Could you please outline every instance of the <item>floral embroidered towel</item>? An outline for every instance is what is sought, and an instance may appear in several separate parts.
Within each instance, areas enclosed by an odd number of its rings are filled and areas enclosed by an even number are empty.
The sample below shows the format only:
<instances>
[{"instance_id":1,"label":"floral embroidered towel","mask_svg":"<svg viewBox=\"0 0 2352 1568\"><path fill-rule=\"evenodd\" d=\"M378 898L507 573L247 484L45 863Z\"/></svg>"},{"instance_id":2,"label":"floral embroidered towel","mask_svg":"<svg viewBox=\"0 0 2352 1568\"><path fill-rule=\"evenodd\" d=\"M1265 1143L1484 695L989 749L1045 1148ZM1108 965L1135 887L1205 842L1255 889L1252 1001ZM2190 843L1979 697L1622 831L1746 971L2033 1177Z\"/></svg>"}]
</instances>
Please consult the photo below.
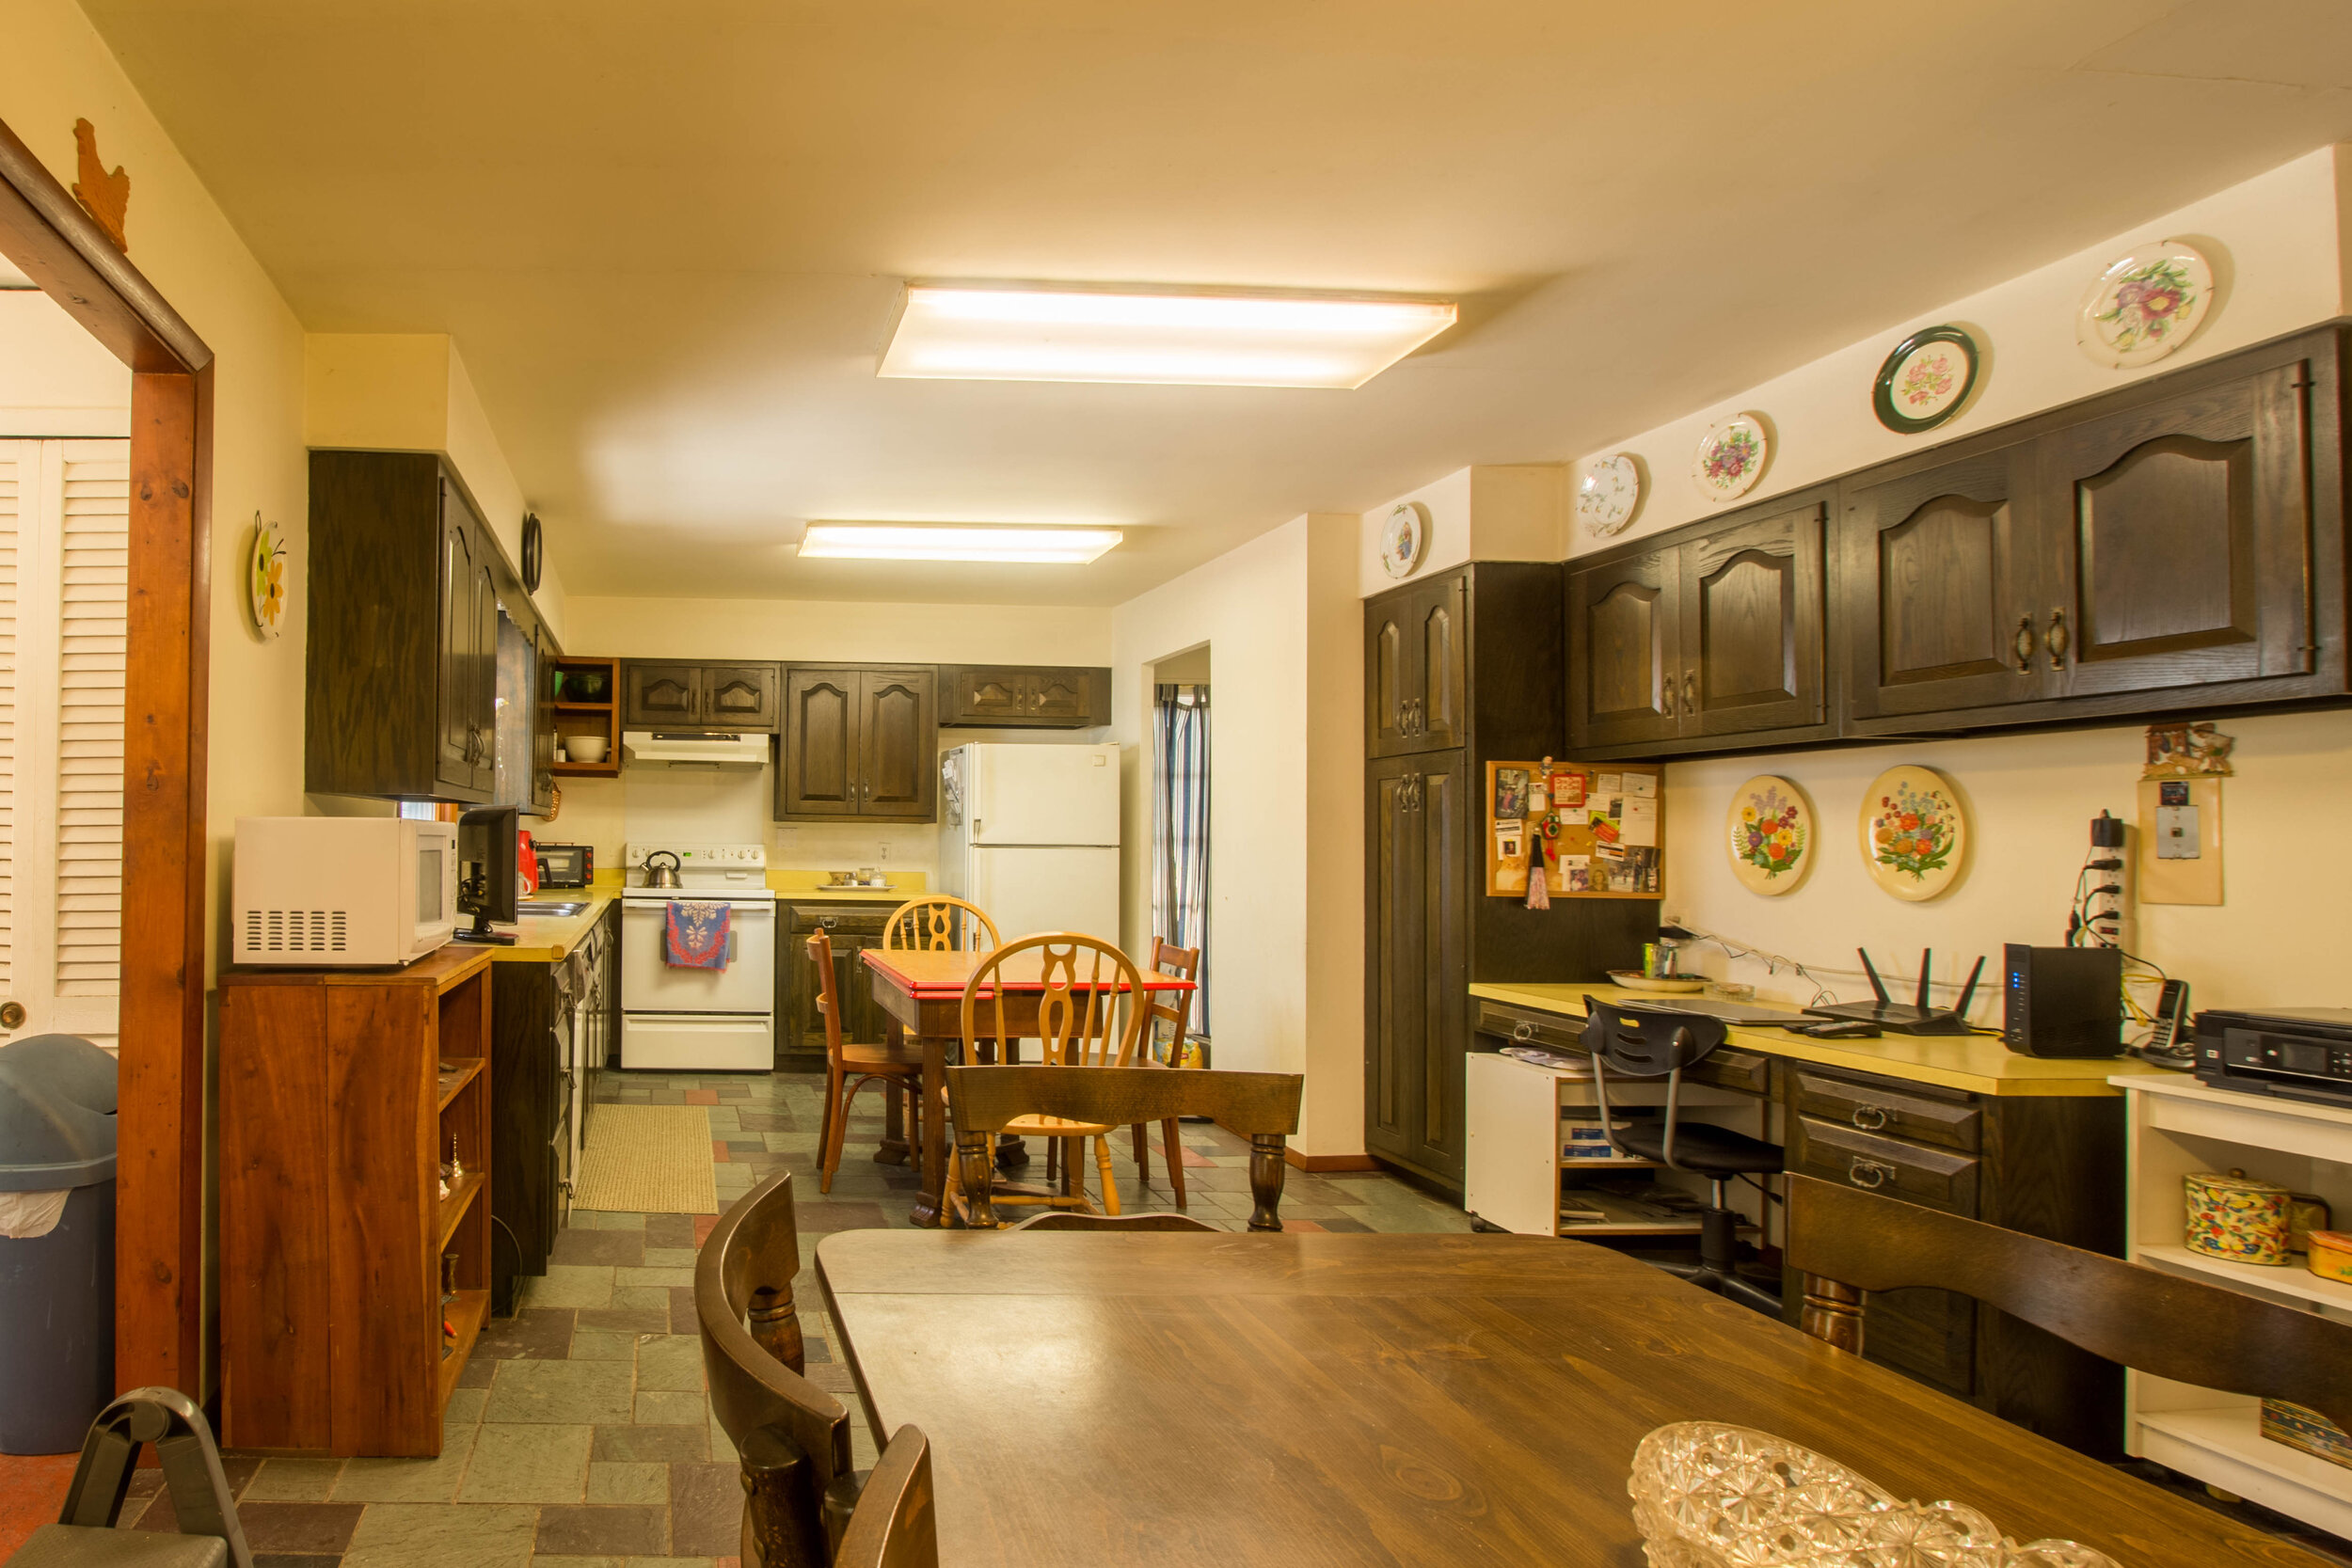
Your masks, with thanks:
<instances>
[{"instance_id":1,"label":"floral embroidered towel","mask_svg":"<svg viewBox=\"0 0 2352 1568\"><path fill-rule=\"evenodd\" d=\"M668 966L723 970L728 965L732 907L724 901L672 901L667 904L664 924L664 960Z\"/></svg>"}]
</instances>

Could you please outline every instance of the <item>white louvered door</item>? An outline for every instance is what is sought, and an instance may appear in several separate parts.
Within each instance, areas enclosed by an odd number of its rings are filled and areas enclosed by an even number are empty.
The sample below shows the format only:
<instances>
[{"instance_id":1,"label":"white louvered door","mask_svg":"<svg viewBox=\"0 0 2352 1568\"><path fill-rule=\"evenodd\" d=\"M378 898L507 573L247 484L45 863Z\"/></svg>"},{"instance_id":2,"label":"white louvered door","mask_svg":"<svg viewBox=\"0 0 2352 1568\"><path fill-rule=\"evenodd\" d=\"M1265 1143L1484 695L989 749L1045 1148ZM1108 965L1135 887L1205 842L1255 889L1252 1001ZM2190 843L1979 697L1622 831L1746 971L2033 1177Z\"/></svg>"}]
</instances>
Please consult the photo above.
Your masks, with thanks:
<instances>
[{"instance_id":1,"label":"white louvered door","mask_svg":"<svg viewBox=\"0 0 2352 1568\"><path fill-rule=\"evenodd\" d=\"M0 632L7 659L0 694L0 927L1 999L23 1006L24 1022L0 1038L49 1032L79 1034L112 1047L118 1031L122 830L123 701L126 660L128 449L121 440L0 441Z\"/></svg>"}]
</instances>

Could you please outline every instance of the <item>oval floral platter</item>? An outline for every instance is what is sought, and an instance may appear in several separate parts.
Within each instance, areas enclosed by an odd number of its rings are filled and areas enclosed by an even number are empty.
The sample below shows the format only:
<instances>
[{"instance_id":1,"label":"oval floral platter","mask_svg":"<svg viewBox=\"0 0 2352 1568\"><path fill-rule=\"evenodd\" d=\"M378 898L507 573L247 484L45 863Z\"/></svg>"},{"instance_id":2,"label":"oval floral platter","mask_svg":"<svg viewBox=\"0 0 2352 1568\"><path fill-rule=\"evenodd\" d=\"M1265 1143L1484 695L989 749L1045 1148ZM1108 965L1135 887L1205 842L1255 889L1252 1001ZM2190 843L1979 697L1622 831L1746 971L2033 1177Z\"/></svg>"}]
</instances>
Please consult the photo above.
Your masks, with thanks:
<instances>
[{"instance_id":1,"label":"oval floral platter","mask_svg":"<svg viewBox=\"0 0 2352 1568\"><path fill-rule=\"evenodd\" d=\"M1622 451L1587 460L1580 468L1575 505L1576 515L1589 534L1606 538L1622 531L1632 520L1641 500L1641 475L1633 454Z\"/></svg>"},{"instance_id":2,"label":"oval floral platter","mask_svg":"<svg viewBox=\"0 0 2352 1568\"><path fill-rule=\"evenodd\" d=\"M1968 831L1965 817L1950 782L1931 768L1903 765L1883 772L1867 788L1859 816L1861 847L1870 876L1883 889L1906 901L1923 901L1941 895L1958 876L1966 848Z\"/></svg>"},{"instance_id":3,"label":"oval floral platter","mask_svg":"<svg viewBox=\"0 0 2352 1568\"><path fill-rule=\"evenodd\" d=\"M1811 867L1814 827L1812 812L1801 791L1786 778L1759 774L1735 789L1727 817L1728 844L1735 875L1744 887L1762 895L1776 896L1794 890Z\"/></svg>"},{"instance_id":4,"label":"oval floral platter","mask_svg":"<svg viewBox=\"0 0 2352 1568\"><path fill-rule=\"evenodd\" d=\"M1873 388L1873 409L1882 425L1899 434L1916 434L1935 427L1957 416L1975 388L1979 370L1979 348L1971 335L1955 325L1944 325L1926 328L1906 338L1885 357Z\"/></svg>"},{"instance_id":5,"label":"oval floral platter","mask_svg":"<svg viewBox=\"0 0 2352 1568\"><path fill-rule=\"evenodd\" d=\"M2141 245L2111 263L2091 284L2077 310L2077 341L2085 355L2105 367L2122 369L2152 362L2171 354L2194 335L2211 306L2214 288L2211 265L2198 248L2178 241L2167 240Z\"/></svg>"},{"instance_id":6,"label":"oval floral platter","mask_svg":"<svg viewBox=\"0 0 2352 1568\"><path fill-rule=\"evenodd\" d=\"M1712 500L1725 500L1743 495L1756 483L1769 460L1769 437L1758 416L1742 412L1710 427L1698 442L1691 470L1693 483Z\"/></svg>"}]
</instances>

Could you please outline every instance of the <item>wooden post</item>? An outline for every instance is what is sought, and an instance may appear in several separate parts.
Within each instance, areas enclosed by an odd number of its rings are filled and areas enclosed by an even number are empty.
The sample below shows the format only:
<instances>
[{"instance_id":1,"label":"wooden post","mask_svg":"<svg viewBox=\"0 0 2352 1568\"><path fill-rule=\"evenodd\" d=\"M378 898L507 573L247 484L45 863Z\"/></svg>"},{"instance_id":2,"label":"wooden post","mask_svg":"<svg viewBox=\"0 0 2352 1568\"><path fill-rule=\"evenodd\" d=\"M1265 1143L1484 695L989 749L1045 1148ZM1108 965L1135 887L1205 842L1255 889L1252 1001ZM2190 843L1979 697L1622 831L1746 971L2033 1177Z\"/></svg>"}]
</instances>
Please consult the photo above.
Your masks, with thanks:
<instances>
[{"instance_id":1,"label":"wooden post","mask_svg":"<svg viewBox=\"0 0 2352 1568\"><path fill-rule=\"evenodd\" d=\"M823 1539L822 1504L812 1461L780 1424L769 1424L747 1433L739 1445L740 1481L748 1499L746 1531L756 1547L760 1568L824 1568L831 1557Z\"/></svg>"},{"instance_id":2,"label":"wooden post","mask_svg":"<svg viewBox=\"0 0 2352 1568\"><path fill-rule=\"evenodd\" d=\"M957 1139L957 1156L961 1162L961 1185L971 1227L977 1228L993 1228L996 1223L993 1212L992 1193L993 1180L992 1139L987 1132L960 1133Z\"/></svg>"},{"instance_id":3,"label":"wooden post","mask_svg":"<svg viewBox=\"0 0 2352 1568\"><path fill-rule=\"evenodd\" d=\"M804 1336L798 1319L793 1289L788 1281L781 1285L759 1288L752 1297L747 1313L749 1331L755 1343L794 1372L805 1374Z\"/></svg>"},{"instance_id":4,"label":"wooden post","mask_svg":"<svg viewBox=\"0 0 2352 1568\"><path fill-rule=\"evenodd\" d=\"M1863 1293L1860 1289L1808 1273L1803 1276L1804 1300L1800 1325L1805 1333L1837 1348L1857 1354L1862 1354L1864 1338Z\"/></svg>"},{"instance_id":5,"label":"wooden post","mask_svg":"<svg viewBox=\"0 0 2352 1568\"><path fill-rule=\"evenodd\" d=\"M1279 1232L1282 1228L1278 1211L1286 1176L1285 1137L1280 1133L1256 1133L1251 1136L1250 1184L1255 1207L1247 1227L1253 1231Z\"/></svg>"}]
</instances>

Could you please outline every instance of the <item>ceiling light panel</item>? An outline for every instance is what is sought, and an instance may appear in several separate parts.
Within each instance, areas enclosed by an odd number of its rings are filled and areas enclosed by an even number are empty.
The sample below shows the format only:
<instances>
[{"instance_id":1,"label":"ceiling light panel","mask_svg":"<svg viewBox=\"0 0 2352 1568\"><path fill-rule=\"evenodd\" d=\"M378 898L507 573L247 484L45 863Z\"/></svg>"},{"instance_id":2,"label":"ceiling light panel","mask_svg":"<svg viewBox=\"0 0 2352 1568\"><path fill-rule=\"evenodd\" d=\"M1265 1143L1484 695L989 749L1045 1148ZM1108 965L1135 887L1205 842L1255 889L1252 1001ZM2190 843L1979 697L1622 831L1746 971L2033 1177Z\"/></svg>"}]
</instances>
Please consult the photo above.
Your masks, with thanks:
<instances>
[{"instance_id":1,"label":"ceiling light panel","mask_svg":"<svg viewBox=\"0 0 2352 1568\"><path fill-rule=\"evenodd\" d=\"M1120 531L1096 528L812 522L808 525L798 552L803 559L820 559L988 562L1027 564L1087 564L1120 544Z\"/></svg>"},{"instance_id":2,"label":"ceiling light panel","mask_svg":"<svg viewBox=\"0 0 2352 1568\"><path fill-rule=\"evenodd\" d=\"M901 313L878 372L885 377L1352 388L1361 385L1455 323L1457 308L1450 302L1283 295L1195 294L914 284L907 287Z\"/></svg>"}]
</instances>

